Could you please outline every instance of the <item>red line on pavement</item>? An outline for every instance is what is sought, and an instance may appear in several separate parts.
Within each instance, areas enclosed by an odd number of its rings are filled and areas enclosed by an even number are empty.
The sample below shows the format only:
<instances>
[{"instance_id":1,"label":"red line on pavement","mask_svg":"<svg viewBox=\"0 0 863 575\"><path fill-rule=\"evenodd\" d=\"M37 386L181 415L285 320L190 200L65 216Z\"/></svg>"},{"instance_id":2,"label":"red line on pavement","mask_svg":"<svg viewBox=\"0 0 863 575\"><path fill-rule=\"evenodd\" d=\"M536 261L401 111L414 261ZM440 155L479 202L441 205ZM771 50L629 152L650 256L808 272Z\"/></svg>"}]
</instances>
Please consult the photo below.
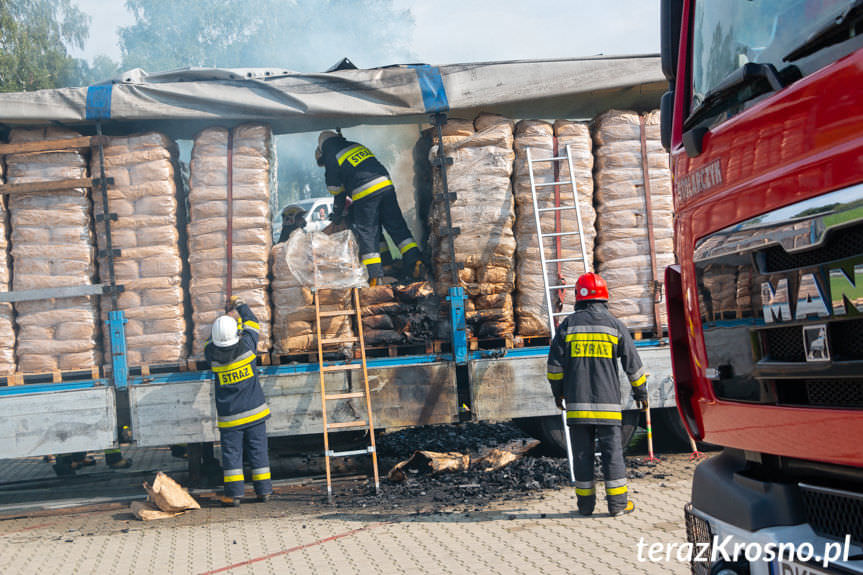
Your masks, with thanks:
<instances>
[{"instance_id":1,"label":"red line on pavement","mask_svg":"<svg viewBox=\"0 0 863 575\"><path fill-rule=\"evenodd\" d=\"M267 560L278 556L287 554L304 549L320 545L324 543L340 539L361 532L382 526L394 523L394 521L387 521L366 526L343 533L335 535L307 544L297 546L267 555L205 572L200 575L210 575L249 565L258 562Z\"/></svg>"},{"instance_id":2,"label":"red line on pavement","mask_svg":"<svg viewBox=\"0 0 863 575\"><path fill-rule=\"evenodd\" d=\"M40 524L16 530L0 533L0 537L5 536L11 535L13 534L41 528L51 526L56 524L56 522L51 522L53 523L48 523Z\"/></svg>"}]
</instances>

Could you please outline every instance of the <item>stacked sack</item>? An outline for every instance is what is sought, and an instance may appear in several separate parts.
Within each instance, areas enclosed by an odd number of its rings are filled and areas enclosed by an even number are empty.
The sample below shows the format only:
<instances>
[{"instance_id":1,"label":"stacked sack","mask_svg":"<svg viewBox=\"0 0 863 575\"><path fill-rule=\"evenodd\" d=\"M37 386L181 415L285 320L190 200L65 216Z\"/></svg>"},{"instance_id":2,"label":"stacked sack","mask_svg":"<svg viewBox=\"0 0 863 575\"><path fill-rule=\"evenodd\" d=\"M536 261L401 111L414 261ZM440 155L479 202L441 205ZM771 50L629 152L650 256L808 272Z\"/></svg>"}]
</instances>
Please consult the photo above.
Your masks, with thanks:
<instances>
[{"instance_id":1,"label":"stacked sack","mask_svg":"<svg viewBox=\"0 0 863 575\"><path fill-rule=\"evenodd\" d=\"M304 228L292 231L287 241L276 245L273 249L272 268L273 272L274 336L274 351L277 355L317 350L313 287L319 287L319 304L321 312L332 312L353 310L351 286L367 285L366 269L359 262L357 245L353 233L349 229L330 235L319 232L308 232ZM335 315L321 318L321 333L324 338L353 338L352 319L350 315ZM351 347L346 341L345 347Z\"/></svg>"},{"instance_id":2,"label":"stacked sack","mask_svg":"<svg viewBox=\"0 0 863 575\"><path fill-rule=\"evenodd\" d=\"M710 264L704 267L703 283L705 294L705 305L702 309L710 311L711 319L723 319L723 315L731 312L732 318L735 314L738 287L737 282L737 267L732 265Z\"/></svg>"},{"instance_id":3,"label":"stacked sack","mask_svg":"<svg viewBox=\"0 0 863 575\"><path fill-rule=\"evenodd\" d=\"M10 216L13 274L12 290L20 290L91 285L96 272L91 226L90 203L87 189L81 188L47 193L11 194L8 208ZM98 329L97 296L77 297L18 302L14 304L18 329L17 348L18 371L28 373L64 370L87 370L98 365L97 333ZM13 184L83 178L87 177L87 161L80 151L54 152L10 155L6 157L8 183ZM37 130L11 130L10 139L11 143L78 137L77 133L64 129L51 127Z\"/></svg>"},{"instance_id":4,"label":"stacked sack","mask_svg":"<svg viewBox=\"0 0 863 575\"><path fill-rule=\"evenodd\" d=\"M608 283L610 294L609 309L631 329L650 329L661 330L664 325L664 306L660 305L660 326L656 326L653 317L655 290L651 280L662 282L665 267L674 263L671 179L667 154L660 142L659 111L646 115L645 131L655 244L656 270L652 270L642 167L640 121L638 113L612 110L596 118L594 127L597 233L595 252L597 271Z\"/></svg>"},{"instance_id":5,"label":"stacked sack","mask_svg":"<svg viewBox=\"0 0 863 575\"><path fill-rule=\"evenodd\" d=\"M386 285L370 287L360 291L360 299L362 310L364 342L368 346L374 346L424 342L432 339L434 331L434 317L438 314L434 298L434 290L429 282L416 282L404 285Z\"/></svg>"},{"instance_id":6,"label":"stacked sack","mask_svg":"<svg viewBox=\"0 0 863 575\"><path fill-rule=\"evenodd\" d=\"M201 357L214 320L225 311L227 295L227 233L228 149L229 131L224 128L209 128L196 135L191 157L189 203L190 214L189 231L190 292L193 314L193 356ZM270 313L268 293L268 268L271 243L270 190L273 165L272 134L268 127L260 125L244 125L232 129L232 295L242 298L256 315L261 329L258 351L265 352L270 348Z\"/></svg>"},{"instance_id":7,"label":"stacked sack","mask_svg":"<svg viewBox=\"0 0 863 575\"><path fill-rule=\"evenodd\" d=\"M511 180L513 158L513 122L500 116L482 113L474 122L452 119L444 126L443 139L444 155L453 158L453 164L447 167L448 191L457 195L451 204L452 226L460 229L460 233L454 238L456 262L465 265L458 272L459 281L469 296L466 308L469 327L476 337L498 337L514 333L514 318L511 292L515 284L514 256L516 244L513 229L515 216ZM451 283L449 240L445 234L447 221L440 170L434 169L434 199L430 215L430 243L434 257L435 290L443 297ZM436 159L439 142L434 142L428 158Z\"/></svg>"},{"instance_id":8,"label":"stacked sack","mask_svg":"<svg viewBox=\"0 0 863 575\"><path fill-rule=\"evenodd\" d=\"M127 321L125 328L128 361L132 365L182 362L186 354L186 328L182 279L182 261L179 249L175 171L177 150L172 141L162 134L149 133L127 137L112 137L104 148L105 175L115 181L108 189L108 208L119 217L111 223L112 247L121 251L114 261L116 283L125 289L118 297L118 309L123 310ZM104 212L100 189L95 189L93 195L94 212L98 214ZM109 283L109 272L105 258L99 258L99 270L103 283ZM104 225L96 224L96 232L99 249L106 248ZM99 174L99 157L94 153L91 159L91 174ZM110 305L110 298L102 299L102 320L106 320ZM110 350L110 338L105 332L105 350Z\"/></svg>"},{"instance_id":9,"label":"stacked sack","mask_svg":"<svg viewBox=\"0 0 863 575\"><path fill-rule=\"evenodd\" d=\"M0 303L0 376L4 376L15 372L15 332L13 322L13 309L11 303ZM0 291L4 292L9 290L10 273L7 236L7 217L4 198L0 198ZM0 183L4 182L4 163L0 160Z\"/></svg>"},{"instance_id":10,"label":"stacked sack","mask_svg":"<svg viewBox=\"0 0 863 575\"><path fill-rule=\"evenodd\" d=\"M587 126L576 122L558 120L553 124L535 120L525 120L517 123L514 144L516 157L513 181L517 215L515 229L517 244L516 261L517 283L515 307L519 336L548 336L548 314L545 297L527 154L529 148L533 161L555 157L566 157L567 145L571 151L588 267L592 269L596 214L593 207L593 162L591 138ZM573 207L572 185L559 185L557 196L554 186L541 186L551 182L570 182L569 163L565 160L556 162L539 162L533 164L538 208ZM577 232L579 228L575 210L539 212L543 233ZM546 259L582 258L582 252L578 235L559 236L559 242L553 237L544 239ZM573 284L586 269L584 260L548 264L548 280L550 285ZM573 290L555 290L551 296L565 305L555 311L572 310ZM555 153L555 137L558 141Z\"/></svg>"}]
</instances>

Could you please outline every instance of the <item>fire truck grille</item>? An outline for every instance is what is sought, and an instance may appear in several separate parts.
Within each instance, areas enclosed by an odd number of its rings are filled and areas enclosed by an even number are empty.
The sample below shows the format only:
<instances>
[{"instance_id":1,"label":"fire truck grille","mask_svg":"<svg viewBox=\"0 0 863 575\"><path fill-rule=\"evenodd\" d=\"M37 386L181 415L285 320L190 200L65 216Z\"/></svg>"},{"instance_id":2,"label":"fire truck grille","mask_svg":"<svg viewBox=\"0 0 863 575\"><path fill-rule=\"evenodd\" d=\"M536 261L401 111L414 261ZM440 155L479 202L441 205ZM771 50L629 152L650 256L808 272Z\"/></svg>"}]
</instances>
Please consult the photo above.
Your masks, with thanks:
<instances>
[{"instance_id":1,"label":"fire truck grille","mask_svg":"<svg viewBox=\"0 0 863 575\"><path fill-rule=\"evenodd\" d=\"M863 408L863 379L847 379L845 380L815 380L805 382L808 405L826 407Z\"/></svg>"},{"instance_id":2,"label":"fire truck grille","mask_svg":"<svg viewBox=\"0 0 863 575\"><path fill-rule=\"evenodd\" d=\"M771 273L817 265L854 256L863 253L863 225L858 225L851 228L838 230L830 234L825 244L818 248L799 253L789 254L780 246L773 246L763 251L764 257L764 272Z\"/></svg>"},{"instance_id":3,"label":"fire truck grille","mask_svg":"<svg viewBox=\"0 0 863 575\"><path fill-rule=\"evenodd\" d=\"M773 361L788 362L805 362L805 352L803 342L802 329L798 326L793 327L785 327L768 329L763 331L761 335L768 358Z\"/></svg>"},{"instance_id":4,"label":"fire truck grille","mask_svg":"<svg viewBox=\"0 0 863 575\"><path fill-rule=\"evenodd\" d=\"M701 556L709 558L712 554L712 549L713 535L709 523L692 512L692 505L688 503L684 508L687 537L687 541L693 544L694 549L698 549L698 543L712 545L708 552ZM691 572L695 575L710 575L712 565L710 561L693 561L691 563Z\"/></svg>"},{"instance_id":5,"label":"fire truck grille","mask_svg":"<svg viewBox=\"0 0 863 575\"><path fill-rule=\"evenodd\" d=\"M827 323L828 344L832 360L837 361L848 361L863 360L863 320L859 319L834 321ZM803 338L803 332L800 326L764 329L760 333L767 357L770 361L791 362L806 362Z\"/></svg>"},{"instance_id":6,"label":"fire truck grille","mask_svg":"<svg viewBox=\"0 0 863 575\"><path fill-rule=\"evenodd\" d=\"M849 360L859 360L863 359L863 320L857 320L839 321L829 324L828 331L828 335L830 342L831 352L836 359Z\"/></svg>"},{"instance_id":7,"label":"fire truck grille","mask_svg":"<svg viewBox=\"0 0 863 575\"><path fill-rule=\"evenodd\" d=\"M820 535L841 540L848 534L854 542L859 543L863 542L863 494L835 490L800 484L807 515L807 519L814 531Z\"/></svg>"}]
</instances>

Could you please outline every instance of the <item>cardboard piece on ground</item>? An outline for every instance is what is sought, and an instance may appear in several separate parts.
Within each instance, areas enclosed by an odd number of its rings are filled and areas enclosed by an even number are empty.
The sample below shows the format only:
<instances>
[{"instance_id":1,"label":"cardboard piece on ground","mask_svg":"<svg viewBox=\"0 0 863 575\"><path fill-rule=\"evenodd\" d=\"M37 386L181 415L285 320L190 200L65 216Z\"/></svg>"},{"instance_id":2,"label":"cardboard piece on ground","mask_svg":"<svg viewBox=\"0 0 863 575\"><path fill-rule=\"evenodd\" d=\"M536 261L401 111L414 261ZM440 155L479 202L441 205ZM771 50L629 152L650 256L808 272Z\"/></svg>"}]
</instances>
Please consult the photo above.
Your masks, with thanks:
<instances>
[{"instance_id":1,"label":"cardboard piece on ground","mask_svg":"<svg viewBox=\"0 0 863 575\"><path fill-rule=\"evenodd\" d=\"M438 473L444 471L462 471L467 470L470 464L470 456L456 452L448 452L416 451L410 458L399 463L390 470L388 477L391 481L400 482L406 480L406 471L415 469L421 473Z\"/></svg>"},{"instance_id":2,"label":"cardboard piece on ground","mask_svg":"<svg viewBox=\"0 0 863 575\"><path fill-rule=\"evenodd\" d=\"M158 472L152 486L145 482L143 485L148 494L150 500L161 510L168 513L172 513L181 512L190 509L200 509L198 502L183 488L176 482L168 476L161 472Z\"/></svg>"},{"instance_id":3,"label":"cardboard piece on ground","mask_svg":"<svg viewBox=\"0 0 863 575\"><path fill-rule=\"evenodd\" d=\"M473 466L480 466L482 470L487 472L497 470L522 457L528 452L540 444L540 440L532 439L515 439L500 447L491 448L483 452L480 457L473 462Z\"/></svg>"},{"instance_id":4,"label":"cardboard piece on ground","mask_svg":"<svg viewBox=\"0 0 863 575\"><path fill-rule=\"evenodd\" d=\"M131 503L130 510L138 519L145 521L163 519L175 517L184 513L186 511L172 512L165 512L160 510L152 503L148 501L135 501Z\"/></svg>"}]
</instances>

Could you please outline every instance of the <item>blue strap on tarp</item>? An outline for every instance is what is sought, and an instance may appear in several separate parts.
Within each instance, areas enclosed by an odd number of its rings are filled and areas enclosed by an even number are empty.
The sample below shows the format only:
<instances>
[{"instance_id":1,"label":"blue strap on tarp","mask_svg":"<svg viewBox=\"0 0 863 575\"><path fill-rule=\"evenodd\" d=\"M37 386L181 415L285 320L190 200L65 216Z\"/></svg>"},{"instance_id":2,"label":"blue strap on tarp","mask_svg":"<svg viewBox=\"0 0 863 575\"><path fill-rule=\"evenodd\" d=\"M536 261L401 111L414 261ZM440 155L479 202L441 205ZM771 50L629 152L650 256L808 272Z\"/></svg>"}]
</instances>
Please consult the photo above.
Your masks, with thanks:
<instances>
[{"instance_id":1,"label":"blue strap on tarp","mask_svg":"<svg viewBox=\"0 0 863 575\"><path fill-rule=\"evenodd\" d=\"M86 101L86 120L103 120L110 119L111 115L111 107L112 83L106 85L88 86Z\"/></svg>"},{"instance_id":2,"label":"blue strap on tarp","mask_svg":"<svg viewBox=\"0 0 863 575\"><path fill-rule=\"evenodd\" d=\"M410 66L416 70L426 112L431 113L444 112L449 110L449 104L439 68L425 64Z\"/></svg>"}]
</instances>

